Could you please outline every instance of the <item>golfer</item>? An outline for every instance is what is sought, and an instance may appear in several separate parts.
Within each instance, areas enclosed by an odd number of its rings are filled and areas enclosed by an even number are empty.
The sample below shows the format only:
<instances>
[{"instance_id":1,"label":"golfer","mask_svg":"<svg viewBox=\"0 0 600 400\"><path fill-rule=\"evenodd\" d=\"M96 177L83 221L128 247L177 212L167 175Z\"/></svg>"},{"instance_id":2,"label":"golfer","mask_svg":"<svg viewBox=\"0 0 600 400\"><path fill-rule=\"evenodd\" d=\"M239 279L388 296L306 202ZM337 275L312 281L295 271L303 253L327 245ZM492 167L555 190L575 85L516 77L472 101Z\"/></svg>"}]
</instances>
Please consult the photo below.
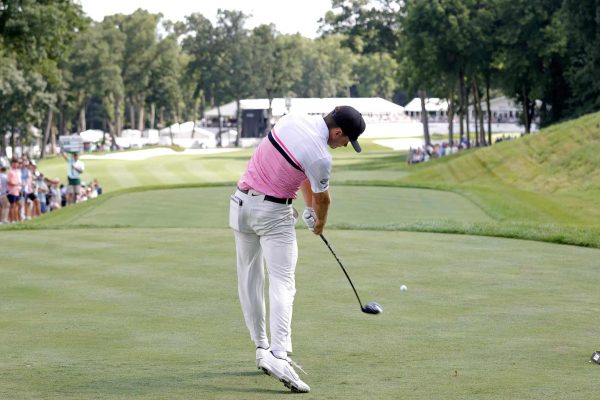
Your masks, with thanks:
<instances>
[{"instance_id":1,"label":"golfer","mask_svg":"<svg viewBox=\"0 0 600 400\"><path fill-rule=\"evenodd\" d=\"M285 386L296 392L310 392L310 387L299 378L287 353L292 353L291 328L292 312L295 293L295 271L298 255L295 226L298 214L292 206L292 202L300 188L307 206L302 216L308 228L318 236L322 233L327 220L330 198L328 189L332 165L332 158L328 147L333 149L351 144L357 153L361 151L357 138L365 131L365 121L357 110L349 106L340 106L324 117L295 114L283 116L256 149L237 185L237 191L231 196L229 225L234 231L237 256L238 290L245 322L256 347L256 366L267 374L283 382ZM263 258L266 262L269 279L270 331L271 339L269 343L266 329Z\"/></svg>"}]
</instances>

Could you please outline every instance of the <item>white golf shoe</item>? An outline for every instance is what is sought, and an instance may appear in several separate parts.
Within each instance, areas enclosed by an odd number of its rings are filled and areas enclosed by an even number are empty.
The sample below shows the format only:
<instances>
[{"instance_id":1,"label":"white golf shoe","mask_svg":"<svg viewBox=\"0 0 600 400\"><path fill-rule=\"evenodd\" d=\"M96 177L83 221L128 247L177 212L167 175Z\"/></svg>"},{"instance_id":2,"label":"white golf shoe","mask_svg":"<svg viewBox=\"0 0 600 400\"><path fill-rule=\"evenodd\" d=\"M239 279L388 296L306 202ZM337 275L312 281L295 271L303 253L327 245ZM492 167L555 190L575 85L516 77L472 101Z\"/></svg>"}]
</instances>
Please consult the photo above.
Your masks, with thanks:
<instances>
[{"instance_id":1,"label":"white golf shoe","mask_svg":"<svg viewBox=\"0 0 600 400\"><path fill-rule=\"evenodd\" d=\"M257 347L256 350L256 365L258 369L261 369L260 364L260 360L261 360L265 357L267 353L271 353L270 352L268 349L260 348L262 347Z\"/></svg>"},{"instance_id":2,"label":"white golf shoe","mask_svg":"<svg viewBox=\"0 0 600 400\"><path fill-rule=\"evenodd\" d=\"M282 359L275 357L269 350L259 362L258 368L263 370L267 374L281 381L289 389L294 392L307 393L310 391L310 387L300 379L298 375L293 368L293 364L297 367L302 370L299 366L293 363L292 359Z\"/></svg>"}]
</instances>

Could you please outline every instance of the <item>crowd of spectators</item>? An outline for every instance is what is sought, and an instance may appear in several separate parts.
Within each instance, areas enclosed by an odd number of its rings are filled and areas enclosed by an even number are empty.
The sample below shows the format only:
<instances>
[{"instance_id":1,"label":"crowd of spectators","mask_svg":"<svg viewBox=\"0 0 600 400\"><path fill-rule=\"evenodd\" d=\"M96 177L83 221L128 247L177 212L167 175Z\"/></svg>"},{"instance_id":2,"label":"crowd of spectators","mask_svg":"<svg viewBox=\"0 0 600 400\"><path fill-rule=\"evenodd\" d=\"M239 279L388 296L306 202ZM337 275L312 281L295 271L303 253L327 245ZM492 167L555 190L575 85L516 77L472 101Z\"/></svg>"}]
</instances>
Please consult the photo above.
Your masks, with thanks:
<instances>
[{"instance_id":1,"label":"crowd of spectators","mask_svg":"<svg viewBox=\"0 0 600 400\"><path fill-rule=\"evenodd\" d=\"M407 164L415 164L428 161L433 158L443 157L460 151L466 148L467 144L462 142L451 146L447 141L442 143L436 143L432 145L423 145L422 147L410 148L408 153L407 160Z\"/></svg>"},{"instance_id":2,"label":"crowd of spectators","mask_svg":"<svg viewBox=\"0 0 600 400\"><path fill-rule=\"evenodd\" d=\"M95 178L89 185L82 182L78 185L66 185L58 178L51 178L46 176L38 169L36 161L25 155L21 157L11 159L9 167L4 163L0 163L0 224L10 224L32 219L48 212L98 196L103 191ZM70 170L73 164L66 157ZM70 176L69 183L73 183Z\"/></svg>"},{"instance_id":3,"label":"crowd of spectators","mask_svg":"<svg viewBox=\"0 0 600 400\"><path fill-rule=\"evenodd\" d=\"M407 164L415 164L428 161L433 158L437 158L442 157L459 152L474 145L473 143L469 144L465 139L456 144L451 145L447 142L437 143L415 148L410 148L408 153L407 160ZM495 139L495 143L514 139L516 137L509 135L503 135Z\"/></svg>"}]
</instances>

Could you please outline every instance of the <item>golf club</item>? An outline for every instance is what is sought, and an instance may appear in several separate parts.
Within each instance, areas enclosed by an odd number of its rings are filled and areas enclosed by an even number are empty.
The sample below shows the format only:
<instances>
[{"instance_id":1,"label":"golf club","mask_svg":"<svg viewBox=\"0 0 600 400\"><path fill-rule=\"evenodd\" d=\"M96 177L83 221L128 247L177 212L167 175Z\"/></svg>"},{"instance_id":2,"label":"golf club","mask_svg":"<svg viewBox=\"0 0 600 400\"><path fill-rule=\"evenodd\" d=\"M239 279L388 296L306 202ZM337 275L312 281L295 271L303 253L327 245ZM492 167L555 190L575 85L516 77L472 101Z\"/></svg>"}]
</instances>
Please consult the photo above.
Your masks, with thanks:
<instances>
[{"instance_id":1,"label":"golf club","mask_svg":"<svg viewBox=\"0 0 600 400\"><path fill-rule=\"evenodd\" d=\"M382 307L376 302L371 302L363 306L359 296L348 274L343 265L330 245L322 233L319 235L329 249L337 261L348 280L353 290L360 305L361 309L364 313L371 314L378 314L383 311Z\"/></svg>"}]
</instances>

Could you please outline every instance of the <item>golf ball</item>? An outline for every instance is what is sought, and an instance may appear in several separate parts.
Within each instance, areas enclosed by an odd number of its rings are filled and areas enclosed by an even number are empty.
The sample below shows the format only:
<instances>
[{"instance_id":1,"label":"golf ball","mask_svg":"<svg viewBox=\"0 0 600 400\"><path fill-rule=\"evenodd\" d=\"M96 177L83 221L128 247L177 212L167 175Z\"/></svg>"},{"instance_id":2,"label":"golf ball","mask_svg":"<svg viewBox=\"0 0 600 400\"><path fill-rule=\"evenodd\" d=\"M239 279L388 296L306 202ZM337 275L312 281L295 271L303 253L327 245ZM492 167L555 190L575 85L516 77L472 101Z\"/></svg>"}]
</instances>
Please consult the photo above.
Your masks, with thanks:
<instances>
[{"instance_id":1,"label":"golf ball","mask_svg":"<svg viewBox=\"0 0 600 400\"><path fill-rule=\"evenodd\" d=\"M400 287L400 291L407 291L408 289L406 285L401 285Z\"/></svg>"}]
</instances>

